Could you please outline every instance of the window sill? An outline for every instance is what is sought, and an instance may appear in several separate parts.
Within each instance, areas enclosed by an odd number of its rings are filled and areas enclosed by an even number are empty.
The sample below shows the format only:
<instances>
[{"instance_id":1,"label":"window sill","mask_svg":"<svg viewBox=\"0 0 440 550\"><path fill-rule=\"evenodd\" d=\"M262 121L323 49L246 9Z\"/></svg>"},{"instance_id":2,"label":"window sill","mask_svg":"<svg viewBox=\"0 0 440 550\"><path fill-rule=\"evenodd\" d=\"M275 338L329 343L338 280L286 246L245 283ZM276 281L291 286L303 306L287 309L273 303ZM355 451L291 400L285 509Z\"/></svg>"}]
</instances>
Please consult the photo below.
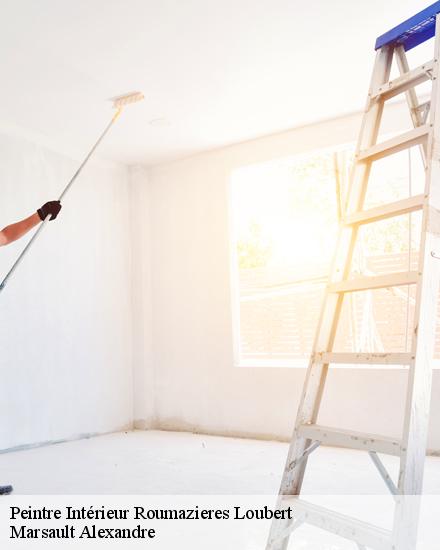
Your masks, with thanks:
<instances>
[{"instance_id":1,"label":"window sill","mask_svg":"<svg viewBox=\"0 0 440 550\"><path fill-rule=\"evenodd\" d=\"M301 369L306 369L308 366L308 359L248 359L233 363L234 366L240 368L278 368ZM333 369L345 369L368 370L408 370L408 366L404 365L397 365L375 364L371 365L367 364L336 364L329 367ZM433 370L440 370L440 358L433 361Z\"/></svg>"}]
</instances>

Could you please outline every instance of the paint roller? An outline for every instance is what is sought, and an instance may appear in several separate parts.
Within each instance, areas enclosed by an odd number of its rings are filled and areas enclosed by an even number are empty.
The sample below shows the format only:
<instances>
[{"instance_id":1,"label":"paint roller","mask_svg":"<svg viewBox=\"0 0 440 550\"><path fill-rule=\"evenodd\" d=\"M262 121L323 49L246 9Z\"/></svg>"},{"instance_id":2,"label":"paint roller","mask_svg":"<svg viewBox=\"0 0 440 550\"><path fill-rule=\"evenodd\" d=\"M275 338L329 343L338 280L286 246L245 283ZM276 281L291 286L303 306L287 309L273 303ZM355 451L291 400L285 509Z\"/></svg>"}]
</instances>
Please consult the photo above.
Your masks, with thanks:
<instances>
[{"instance_id":1,"label":"paint roller","mask_svg":"<svg viewBox=\"0 0 440 550\"><path fill-rule=\"evenodd\" d=\"M114 97L109 100L113 102L113 107L116 111L100 136L74 174L62 192L58 200L62 202L67 193L96 149L104 138L125 107L131 104L136 103L144 99L143 93L137 91ZM0 292L2 291L10 278L45 227L51 217L50 213L40 225L31 238L13 265L0 284Z\"/></svg>"}]
</instances>

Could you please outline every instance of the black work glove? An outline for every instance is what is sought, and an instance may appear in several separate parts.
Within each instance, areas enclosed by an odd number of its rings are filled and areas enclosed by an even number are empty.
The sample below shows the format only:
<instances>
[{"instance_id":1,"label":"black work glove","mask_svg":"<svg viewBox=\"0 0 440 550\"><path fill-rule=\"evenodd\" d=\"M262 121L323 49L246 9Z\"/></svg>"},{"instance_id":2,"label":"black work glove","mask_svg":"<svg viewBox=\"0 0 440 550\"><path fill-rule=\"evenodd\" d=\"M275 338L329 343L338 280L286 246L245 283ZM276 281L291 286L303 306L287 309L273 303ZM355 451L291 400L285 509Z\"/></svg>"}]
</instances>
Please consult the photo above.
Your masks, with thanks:
<instances>
[{"instance_id":1,"label":"black work glove","mask_svg":"<svg viewBox=\"0 0 440 550\"><path fill-rule=\"evenodd\" d=\"M45 203L41 208L37 210L37 212L41 220L44 221L46 217L50 214L51 214L51 220L55 220L60 211L62 206L61 205L60 201L52 201Z\"/></svg>"}]
</instances>

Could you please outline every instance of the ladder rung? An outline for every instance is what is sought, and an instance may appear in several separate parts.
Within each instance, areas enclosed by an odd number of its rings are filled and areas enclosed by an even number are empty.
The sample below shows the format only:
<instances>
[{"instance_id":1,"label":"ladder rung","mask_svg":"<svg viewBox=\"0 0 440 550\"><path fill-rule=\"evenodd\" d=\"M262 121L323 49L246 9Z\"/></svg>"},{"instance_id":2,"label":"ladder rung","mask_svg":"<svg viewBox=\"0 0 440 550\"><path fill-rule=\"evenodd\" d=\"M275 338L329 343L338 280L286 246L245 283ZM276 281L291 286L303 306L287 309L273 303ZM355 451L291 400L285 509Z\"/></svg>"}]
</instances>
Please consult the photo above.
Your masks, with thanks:
<instances>
[{"instance_id":1,"label":"ladder rung","mask_svg":"<svg viewBox=\"0 0 440 550\"><path fill-rule=\"evenodd\" d=\"M416 284L418 281L418 272L412 271L408 272L402 272L392 273L384 275L361 277L354 279L342 281L328 285L328 291L337 293L344 292L352 292L365 290L385 288L412 284Z\"/></svg>"},{"instance_id":2,"label":"ladder rung","mask_svg":"<svg viewBox=\"0 0 440 550\"><path fill-rule=\"evenodd\" d=\"M376 160L395 153L421 143L425 140L430 131L430 124L426 124L421 126L378 144L377 144L366 150L360 152L357 158L358 161L371 160Z\"/></svg>"},{"instance_id":3,"label":"ladder rung","mask_svg":"<svg viewBox=\"0 0 440 550\"><path fill-rule=\"evenodd\" d=\"M373 223L388 218L401 215L418 210L423 208L425 196L421 194L401 200L363 211L357 212L347 216L344 222L347 225Z\"/></svg>"},{"instance_id":4,"label":"ladder rung","mask_svg":"<svg viewBox=\"0 0 440 550\"><path fill-rule=\"evenodd\" d=\"M326 364L357 364L400 365L411 365L414 360L414 355L410 353L348 353L326 352L315 352L313 359L315 363Z\"/></svg>"},{"instance_id":5,"label":"ladder rung","mask_svg":"<svg viewBox=\"0 0 440 550\"><path fill-rule=\"evenodd\" d=\"M432 78L432 73L434 66L434 60L432 60L380 86L372 93L371 98L374 99L381 96L384 99L389 99Z\"/></svg>"},{"instance_id":6,"label":"ladder rung","mask_svg":"<svg viewBox=\"0 0 440 550\"><path fill-rule=\"evenodd\" d=\"M355 541L361 549L362 546L375 549L373 550L392 550L392 532L381 527L338 512L304 500L297 497L284 497L282 502L283 508L290 507L293 511L293 516L302 522L324 530L349 540ZM278 539L283 540L286 536L286 532L285 534ZM285 531L293 531L294 525L290 528Z\"/></svg>"},{"instance_id":7,"label":"ladder rung","mask_svg":"<svg viewBox=\"0 0 440 550\"><path fill-rule=\"evenodd\" d=\"M401 451L401 442L396 439L375 434L364 433L312 424L303 424L298 429L298 434L302 437L315 441L319 441L325 445L372 451L390 455L399 456Z\"/></svg>"}]
</instances>

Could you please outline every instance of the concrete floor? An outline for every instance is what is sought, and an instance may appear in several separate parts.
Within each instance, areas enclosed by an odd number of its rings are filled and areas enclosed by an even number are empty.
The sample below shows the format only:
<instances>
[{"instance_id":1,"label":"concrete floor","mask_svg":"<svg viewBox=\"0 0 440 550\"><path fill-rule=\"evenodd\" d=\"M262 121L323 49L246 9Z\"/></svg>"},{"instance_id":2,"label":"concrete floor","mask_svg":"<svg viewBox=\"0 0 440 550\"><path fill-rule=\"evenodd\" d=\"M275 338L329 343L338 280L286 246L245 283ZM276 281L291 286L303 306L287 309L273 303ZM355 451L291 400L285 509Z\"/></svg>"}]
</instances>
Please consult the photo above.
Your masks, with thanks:
<instances>
[{"instance_id":1,"label":"concrete floor","mask_svg":"<svg viewBox=\"0 0 440 550\"><path fill-rule=\"evenodd\" d=\"M16 494L223 494L260 495L277 493L288 446L283 443L218 437L181 433L154 431L135 431L118 433L28 450L0 454L0 484L13 483ZM387 489L366 453L342 449L322 447L311 456L303 489L304 494L387 494ZM427 457L425 473L425 494L440 494L440 458ZM383 461L395 478L399 461L393 457L383 457Z\"/></svg>"}]
</instances>

